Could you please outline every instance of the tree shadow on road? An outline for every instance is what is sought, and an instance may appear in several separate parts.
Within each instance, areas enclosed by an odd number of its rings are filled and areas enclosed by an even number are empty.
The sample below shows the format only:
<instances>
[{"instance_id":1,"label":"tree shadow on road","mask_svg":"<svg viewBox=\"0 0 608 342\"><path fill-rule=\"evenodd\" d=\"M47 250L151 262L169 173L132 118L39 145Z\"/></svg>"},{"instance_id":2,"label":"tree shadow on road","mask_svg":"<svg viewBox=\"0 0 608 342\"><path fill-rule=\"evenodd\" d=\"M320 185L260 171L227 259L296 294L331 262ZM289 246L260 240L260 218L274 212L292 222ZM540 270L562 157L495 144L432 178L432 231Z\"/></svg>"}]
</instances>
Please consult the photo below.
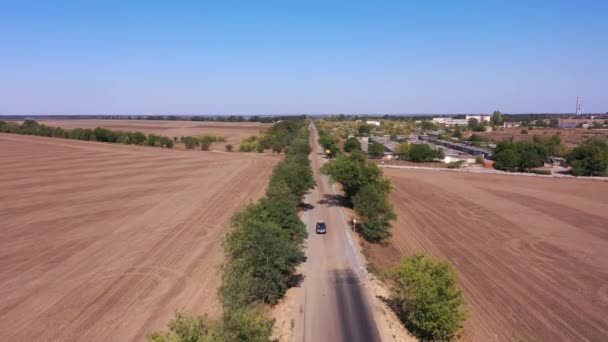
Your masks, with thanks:
<instances>
[{"instance_id":1,"label":"tree shadow on road","mask_svg":"<svg viewBox=\"0 0 608 342\"><path fill-rule=\"evenodd\" d=\"M298 287L300 287L305 278L303 274L299 273L297 274L295 274L291 275L287 282L289 288Z\"/></svg>"},{"instance_id":2,"label":"tree shadow on road","mask_svg":"<svg viewBox=\"0 0 608 342\"><path fill-rule=\"evenodd\" d=\"M305 212L311 210L315 208L316 207L312 204L308 203L300 203L298 206L299 209Z\"/></svg>"},{"instance_id":3,"label":"tree shadow on road","mask_svg":"<svg viewBox=\"0 0 608 342\"><path fill-rule=\"evenodd\" d=\"M330 206L347 207L347 201L345 197L341 195L333 194L325 194L323 199L320 200L316 203L321 204L327 204Z\"/></svg>"}]
</instances>

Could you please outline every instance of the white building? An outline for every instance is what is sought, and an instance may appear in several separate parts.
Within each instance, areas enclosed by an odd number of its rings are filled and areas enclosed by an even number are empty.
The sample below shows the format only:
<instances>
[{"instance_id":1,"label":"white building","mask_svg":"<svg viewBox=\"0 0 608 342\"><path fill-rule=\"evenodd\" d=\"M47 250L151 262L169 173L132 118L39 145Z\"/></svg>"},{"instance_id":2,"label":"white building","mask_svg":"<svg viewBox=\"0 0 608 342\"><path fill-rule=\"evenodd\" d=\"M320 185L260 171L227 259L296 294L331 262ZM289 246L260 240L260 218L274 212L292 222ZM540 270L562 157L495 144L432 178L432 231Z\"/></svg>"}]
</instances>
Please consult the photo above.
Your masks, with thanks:
<instances>
[{"instance_id":1,"label":"white building","mask_svg":"<svg viewBox=\"0 0 608 342\"><path fill-rule=\"evenodd\" d=\"M490 121L490 115L466 115L466 119L467 121L471 119L476 119L479 123L488 122Z\"/></svg>"},{"instance_id":2,"label":"white building","mask_svg":"<svg viewBox=\"0 0 608 342\"><path fill-rule=\"evenodd\" d=\"M366 121L366 124L371 125L380 126L381 124L381 122L379 121Z\"/></svg>"},{"instance_id":3,"label":"white building","mask_svg":"<svg viewBox=\"0 0 608 342\"><path fill-rule=\"evenodd\" d=\"M451 126L467 126L469 122L468 123L468 119L445 119L443 123L446 125Z\"/></svg>"}]
</instances>

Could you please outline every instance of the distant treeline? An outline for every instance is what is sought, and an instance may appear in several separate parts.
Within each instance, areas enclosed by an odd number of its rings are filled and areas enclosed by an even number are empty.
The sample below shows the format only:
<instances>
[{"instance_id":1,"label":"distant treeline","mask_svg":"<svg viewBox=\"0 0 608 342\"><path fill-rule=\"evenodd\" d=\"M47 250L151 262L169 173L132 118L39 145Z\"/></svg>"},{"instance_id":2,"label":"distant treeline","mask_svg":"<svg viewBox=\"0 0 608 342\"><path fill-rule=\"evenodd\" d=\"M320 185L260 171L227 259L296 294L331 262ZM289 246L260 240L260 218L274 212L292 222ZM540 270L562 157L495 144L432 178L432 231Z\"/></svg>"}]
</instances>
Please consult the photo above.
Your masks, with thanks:
<instances>
[{"instance_id":1,"label":"distant treeline","mask_svg":"<svg viewBox=\"0 0 608 342\"><path fill-rule=\"evenodd\" d=\"M224 244L225 261L221 268L222 283L219 292L224 314L220 320L212 320L205 317L195 317L180 313L169 323L167 332L157 332L149 336L149 341L160 342L185 341L215 341L219 342L246 341L270 341L274 321L266 316L263 305L275 305L285 294L288 288L298 284L299 278L294 275L296 267L305 257L303 250L304 240L307 236L306 226L298 217L298 209L303 195L315 185L309 157L311 150L306 120L292 120L275 124L269 134L285 149L286 156L274 169L264 198L255 203L249 205L233 217L231 228L227 234Z\"/></svg>"},{"instance_id":2,"label":"distant treeline","mask_svg":"<svg viewBox=\"0 0 608 342\"><path fill-rule=\"evenodd\" d=\"M0 121L0 132L25 135L31 135L79 140L140 145L172 148L174 145L174 141L166 136L151 134L147 135L141 132L117 131L99 127L92 129L75 128L70 130L59 127L54 127L40 124L33 120L26 120L21 124L10 122Z\"/></svg>"},{"instance_id":3,"label":"distant treeline","mask_svg":"<svg viewBox=\"0 0 608 342\"><path fill-rule=\"evenodd\" d=\"M221 116L186 116L164 115L51 115L47 115L43 116L36 116L37 119L90 119L113 120L159 120L182 121L204 121L227 122L249 122L272 123L284 120L305 119L307 116L262 116L258 115L248 116L239 115ZM27 120L32 118L32 116L17 115L15 116L0 116L3 120Z\"/></svg>"},{"instance_id":4,"label":"distant treeline","mask_svg":"<svg viewBox=\"0 0 608 342\"><path fill-rule=\"evenodd\" d=\"M291 117L277 123L263 133L249 137L240 142L239 147L239 152L251 152L256 151L261 153L269 149L276 153L280 153L285 150L286 147L290 146L299 135L302 129L301 124L306 121L304 117Z\"/></svg>"}]
</instances>

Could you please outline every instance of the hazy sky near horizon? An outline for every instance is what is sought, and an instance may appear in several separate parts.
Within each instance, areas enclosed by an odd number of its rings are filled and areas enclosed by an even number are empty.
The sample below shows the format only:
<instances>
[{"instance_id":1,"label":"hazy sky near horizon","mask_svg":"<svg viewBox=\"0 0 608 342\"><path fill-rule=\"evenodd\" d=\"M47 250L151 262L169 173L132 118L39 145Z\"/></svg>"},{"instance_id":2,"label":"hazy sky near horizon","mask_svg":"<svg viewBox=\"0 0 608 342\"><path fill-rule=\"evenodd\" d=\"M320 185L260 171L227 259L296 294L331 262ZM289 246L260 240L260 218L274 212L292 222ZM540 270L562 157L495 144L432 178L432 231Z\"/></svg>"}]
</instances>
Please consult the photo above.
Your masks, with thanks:
<instances>
[{"instance_id":1,"label":"hazy sky near horizon","mask_svg":"<svg viewBox=\"0 0 608 342\"><path fill-rule=\"evenodd\" d=\"M480 113L499 109L504 112L573 112L577 95L582 97L584 112L608 112L608 1L330 1L23 1L0 1L0 114L249 114L328 113Z\"/></svg>"}]
</instances>

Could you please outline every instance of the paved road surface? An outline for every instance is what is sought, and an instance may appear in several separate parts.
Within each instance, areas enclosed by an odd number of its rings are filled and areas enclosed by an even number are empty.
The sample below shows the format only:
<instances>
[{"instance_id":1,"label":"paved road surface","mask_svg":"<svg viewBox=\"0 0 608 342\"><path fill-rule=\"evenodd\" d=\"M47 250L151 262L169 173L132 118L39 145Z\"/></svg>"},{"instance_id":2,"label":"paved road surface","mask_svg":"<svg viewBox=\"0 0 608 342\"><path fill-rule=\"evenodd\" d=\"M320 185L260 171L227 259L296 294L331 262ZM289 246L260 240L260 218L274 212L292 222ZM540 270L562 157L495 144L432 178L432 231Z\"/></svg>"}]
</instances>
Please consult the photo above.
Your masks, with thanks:
<instances>
[{"instance_id":1,"label":"paved road surface","mask_svg":"<svg viewBox=\"0 0 608 342\"><path fill-rule=\"evenodd\" d=\"M308 228L307 257L303 272L305 276L303 296L300 300L300 313L295 325L297 340L316 342L331 341L363 341L367 342L380 341L378 330L368 303L368 298L361 282L365 280L365 266L348 232L350 228L342 208L337 204L327 177L320 174L319 169L326 160L323 155L321 147L317 144L317 134L313 127L311 137L313 142L312 165L317 186L305 199L306 203L315 207L304 212L303 219ZM327 235L316 235L315 230L316 220L324 220L328 226Z\"/></svg>"}]
</instances>

